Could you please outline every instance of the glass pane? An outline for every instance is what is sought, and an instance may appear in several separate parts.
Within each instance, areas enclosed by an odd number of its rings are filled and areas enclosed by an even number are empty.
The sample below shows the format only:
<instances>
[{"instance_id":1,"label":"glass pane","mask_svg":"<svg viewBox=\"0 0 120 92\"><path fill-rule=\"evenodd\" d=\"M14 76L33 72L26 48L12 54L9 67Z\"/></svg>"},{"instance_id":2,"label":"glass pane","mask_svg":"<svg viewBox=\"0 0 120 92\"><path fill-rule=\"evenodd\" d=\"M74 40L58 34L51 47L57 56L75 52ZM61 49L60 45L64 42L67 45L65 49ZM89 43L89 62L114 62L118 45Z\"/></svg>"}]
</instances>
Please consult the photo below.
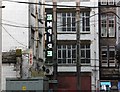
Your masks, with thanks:
<instances>
[{"instance_id":1,"label":"glass pane","mask_svg":"<svg viewBox=\"0 0 120 92\"><path fill-rule=\"evenodd\" d=\"M58 63L62 63L60 58L59 60L58 58Z\"/></svg>"},{"instance_id":2,"label":"glass pane","mask_svg":"<svg viewBox=\"0 0 120 92\"><path fill-rule=\"evenodd\" d=\"M109 58L110 60L114 60L115 55L115 51L109 51Z\"/></svg>"},{"instance_id":3,"label":"glass pane","mask_svg":"<svg viewBox=\"0 0 120 92\"><path fill-rule=\"evenodd\" d=\"M75 23L75 18L72 18L72 26L76 26L75 25L76 21Z\"/></svg>"},{"instance_id":4,"label":"glass pane","mask_svg":"<svg viewBox=\"0 0 120 92\"><path fill-rule=\"evenodd\" d=\"M62 54L64 59L65 57L66 59L66 50L63 50Z\"/></svg>"},{"instance_id":5,"label":"glass pane","mask_svg":"<svg viewBox=\"0 0 120 92\"><path fill-rule=\"evenodd\" d=\"M85 63L85 59L81 59L81 63Z\"/></svg>"},{"instance_id":6,"label":"glass pane","mask_svg":"<svg viewBox=\"0 0 120 92\"><path fill-rule=\"evenodd\" d=\"M71 50L68 50L68 58L71 58Z\"/></svg>"},{"instance_id":7,"label":"glass pane","mask_svg":"<svg viewBox=\"0 0 120 92\"><path fill-rule=\"evenodd\" d=\"M65 19L64 17L62 22L64 23L62 23L64 27L65 25L66 27L66 17Z\"/></svg>"},{"instance_id":8,"label":"glass pane","mask_svg":"<svg viewBox=\"0 0 120 92\"><path fill-rule=\"evenodd\" d=\"M72 28L72 31L76 31L76 28Z\"/></svg>"},{"instance_id":9,"label":"glass pane","mask_svg":"<svg viewBox=\"0 0 120 92\"><path fill-rule=\"evenodd\" d=\"M102 60L107 60L107 51L102 51Z\"/></svg>"},{"instance_id":10,"label":"glass pane","mask_svg":"<svg viewBox=\"0 0 120 92\"><path fill-rule=\"evenodd\" d=\"M61 50L58 50L58 58L61 58Z\"/></svg>"},{"instance_id":11,"label":"glass pane","mask_svg":"<svg viewBox=\"0 0 120 92\"><path fill-rule=\"evenodd\" d=\"M72 59L72 63L76 63L76 59Z\"/></svg>"},{"instance_id":12,"label":"glass pane","mask_svg":"<svg viewBox=\"0 0 120 92\"><path fill-rule=\"evenodd\" d=\"M86 63L90 63L90 59L86 59Z\"/></svg>"},{"instance_id":13,"label":"glass pane","mask_svg":"<svg viewBox=\"0 0 120 92\"><path fill-rule=\"evenodd\" d=\"M90 50L87 50L86 53L86 58L90 58Z\"/></svg>"},{"instance_id":14,"label":"glass pane","mask_svg":"<svg viewBox=\"0 0 120 92\"><path fill-rule=\"evenodd\" d=\"M58 49L61 49L61 45L58 45Z\"/></svg>"},{"instance_id":15,"label":"glass pane","mask_svg":"<svg viewBox=\"0 0 120 92\"><path fill-rule=\"evenodd\" d=\"M62 17L66 17L66 13L62 13Z\"/></svg>"},{"instance_id":16,"label":"glass pane","mask_svg":"<svg viewBox=\"0 0 120 92\"><path fill-rule=\"evenodd\" d=\"M81 49L85 48L85 45L81 45Z\"/></svg>"},{"instance_id":17,"label":"glass pane","mask_svg":"<svg viewBox=\"0 0 120 92\"><path fill-rule=\"evenodd\" d=\"M72 50L72 58L76 58L76 50Z\"/></svg>"},{"instance_id":18,"label":"glass pane","mask_svg":"<svg viewBox=\"0 0 120 92\"><path fill-rule=\"evenodd\" d=\"M81 57L85 58L85 51L83 50L81 50Z\"/></svg>"},{"instance_id":19,"label":"glass pane","mask_svg":"<svg viewBox=\"0 0 120 92\"><path fill-rule=\"evenodd\" d=\"M68 59L68 63L71 63L71 59Z\"/></svg>"},{"instance_id":20,"label":"glass pane","mask_svg":"<svg viewBox=\"0 0 120 92\"><path fill-rule=\"evenodd\" d=\"M63 63L66 63L66 59L63 59Z\"/></svg>"}]
</instances>

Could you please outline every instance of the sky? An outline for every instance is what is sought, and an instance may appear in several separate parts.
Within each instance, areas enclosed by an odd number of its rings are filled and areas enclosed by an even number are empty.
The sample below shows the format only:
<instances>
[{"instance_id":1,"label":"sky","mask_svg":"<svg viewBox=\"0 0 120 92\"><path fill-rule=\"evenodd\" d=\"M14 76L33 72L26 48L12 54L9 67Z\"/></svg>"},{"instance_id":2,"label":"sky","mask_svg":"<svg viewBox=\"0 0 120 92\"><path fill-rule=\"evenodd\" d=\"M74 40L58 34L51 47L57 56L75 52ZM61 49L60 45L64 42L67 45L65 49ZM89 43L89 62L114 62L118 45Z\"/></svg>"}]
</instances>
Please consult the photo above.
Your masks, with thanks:
<instances>
[{"instance_id":1,"label":"sky","mask_svg":"<svg viewBox=\"0 0 120 92\"><path fill-rule=\"evenodd\" d=\"M28 45L28 28L21 28L24 27L28 27L28 6L27 4L23 4L12 2L5 1L3 0L2 5L6 7L2 9L2 52L13 50L15 50L17 48L27 49ZM14 26L21 26L19 27L12 27ZM27 1L25 0L23 0L23 1ZM19 0L17 0L15 0L17 1ZM20 0L21 2L22 0Z\"/></svg>"}]
</instances>

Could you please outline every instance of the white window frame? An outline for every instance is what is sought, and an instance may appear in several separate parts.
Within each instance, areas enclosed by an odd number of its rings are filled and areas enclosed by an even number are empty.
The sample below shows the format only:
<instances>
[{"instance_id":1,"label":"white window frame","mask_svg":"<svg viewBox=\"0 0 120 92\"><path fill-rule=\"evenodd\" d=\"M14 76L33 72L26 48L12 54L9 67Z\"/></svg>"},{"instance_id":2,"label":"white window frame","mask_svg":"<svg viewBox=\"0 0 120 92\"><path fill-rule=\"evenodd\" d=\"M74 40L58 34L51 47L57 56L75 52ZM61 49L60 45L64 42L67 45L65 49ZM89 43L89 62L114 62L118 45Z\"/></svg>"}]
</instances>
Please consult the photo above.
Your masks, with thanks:
<instances>
[{"instance_id":1,"label":"white window frame","mask_svg":"<svg viewBox=\"0 0 120 92\"><path fill-rule=\"evenodd\" d=\"M107 5L107 0L100 0L101 5Z\"/></svg>"},{"instance_id":2,"label":"white window frame","mask_svg":"<svg viewBox=\"0 0 120 92\"><path fill-rule=\"evenodd\" d=\"M76 63L76 45L58 45L57 49L57 53L59 52L60 50L61 55L60 56L62 57L59 57L59 54L57 54L58 63L59 64L75 64ZM65 51L66 57L64 58L63 57L63 51ZM70 50L71 55L70 57L68 53L69 53ZM74 49L75 51L75 53L73 53L72 53ZM75 55L74 59L73 57L73 54ZM62 60L65 59L65 63L64 60ZM69 46L69 50L68 48ZM70 63L69 61L70 59Z\"/></svg>"},{"instance_id":3,"label":"white window frame","mask_svg":"<svg viewBox=\"0 0 120 92\"><path fill-rule=\"evenodd\" d=\"M101 37L107 37L107 15L102 15L101 18ZM102 27L103 24L105 27Z\"/></svg>"},{"instance_id":4,"label":"white window frame","mask_svg":"<svg viewBox=\"0 0 120 92\"><path fill-rule=\"evenodd\" d=\"M80 32L85 33L90 33L90 11L83 11L85 12L81 12L80 15ZM86 18L88 21L88 26L87 23ZM87 30L88 27L89 30ZM88 17L87 15L88 13Z\"/></svg>"},{"instance_id":5,"label":"white window frame","mask_svg":"<svg viewBox=\"0 0 120 92\"><path fill-rule=\"evenodd\" d=\"M115 37L115 15L114 14L104 14L104 15L101 15L101 37ZM106 27L103 26L102 28L102 25L106 25ZM105 20L106 22L104 22ZM102 17L105 16L105 17ZM106 24L103 24L106 23ZM112 26L111 25L112 25ZM110 26L111 26L111 27Z\"/></svg>"},{"instance_id":6,"label":"white window frame","mask_svg":"<svg viewBox=\"0 0 120 92\"><path fill-rule=\"evenodd\" d=\"M106 54L106 58L108 58L108 55L107 46L101 46L101 65L103 67L108 67L108 60L106 59L107 60L102 59L102 58L104 54L102 52L105 51L106 51L107 55Z\"/></svg>"},{"instance_id":7,"label":"white window frame","mask_svg":"<svg viewBox=\"0 0 120 92\"><path fill-rule=\"evenodd\" d=\"M114 5L114 2L116 1L112 0L108 0L108 5Z\"/></svg>"},{"instance_id":8,"label":"white window frame","mask_svg":"<svg viewBox=\"0 0 120 92\"><path fill-rule=\"evenodd\" d=\"M76 32L76 19L75 21L76 17L75 12L62 12L62 13L57 13L57 31L60 32ZM69 17L70 21L70 28L69 29L71 30L68 31L67 21ZM63 25L63 18L67 19L65 20L66 24ZM63 13L65 14L65 17L62 16ZM73 26L73 23L75 23L75 26ZM68 13L71 15L69 16L68 17ZM62 29L65 28L65 30ZM74 18L74 22L73 20ZM73 15L74 15L74 16L73 17ZM73 29L74 29L74 30L73 31Z\"/></svg>"},{"instance_id":9,"label":"white window frame","mask_svg":"<svg viewBox=\"0 0 120 92\"><path fill-rule=\"evenodd\" d=\"M109 60L109 67L115 67L115 63L116 65L115 61L115 56L114 57L114 59L111 60L110 58ZM115 46L110 46L109 48L109 52L112 51L114 51L114 55L115 55L115 50ZM109 54L109 59L110 57L110 56Z\"/></svg>"},{"instance_id":10,"label":"white window frame","mask_svg":"<svg viewBox=\"0 0 120 92\"><path fill-rule=\"evenodd\" d=\"M87 54L86 54L88 50L91 55L90 51L91 52L90 48L90 44L81 44L84 45L85 48L81 48L80 51L81 49L81 64L84 65L90 65L91 61L90 59L91 58L87 58ZM84 57L82 57L82 53L83 55L82 51L86 52L84 53ZM89 48L87 48L87 45L89 45ZM82 62L83 59L85 62ZM88 56L90 57L92 55ZM88 59L89 61L90 62L87 61Z\"/></svg>"},{"instance_id":11,"label":"white window frame","mask_svg":"<svg viewBox=\"0 0 120 92\"><path fill-rule=\"evenodd\" d=\"M104 67L115 67L115 57L114 55L114 59L110 59L110 51L114 51L115 54L115 46L101 46L101 66ZM102 59L102 55L103 57L102 52L102 51L106 51L107 56L106 54L106 60Z\"/></svg>"}]
</instances>

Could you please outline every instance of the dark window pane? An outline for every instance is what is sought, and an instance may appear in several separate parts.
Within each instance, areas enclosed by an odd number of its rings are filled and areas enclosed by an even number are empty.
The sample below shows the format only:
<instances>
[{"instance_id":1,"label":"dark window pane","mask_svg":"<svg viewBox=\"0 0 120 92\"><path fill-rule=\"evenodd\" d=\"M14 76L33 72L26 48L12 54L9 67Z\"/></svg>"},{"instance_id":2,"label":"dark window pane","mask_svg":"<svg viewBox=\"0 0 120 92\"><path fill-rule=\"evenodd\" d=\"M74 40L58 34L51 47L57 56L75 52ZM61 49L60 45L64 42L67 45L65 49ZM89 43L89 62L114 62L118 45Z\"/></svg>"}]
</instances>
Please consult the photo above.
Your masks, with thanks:
<instances>
[{"instance_id":1,"label":"dark window pane","mask_svg":"<svg viewBox=\"0 0 120 92\"><path fill-rule=\"evenodd\" d=\"M72 50L72 58L76 58L76 50Z\"/></svg>"},{"instance_id":2,"label":"dark window pane","mask_svg":"<svg viewBox=\"0 0 120 92\"><path fill-rule=\"evenodd\" d=\"M81 63L85 63L85 59L81 59Z\"/></svg>"},{"instance_id":3,"label":"dark window pane","mask_svg":"<svg viewBox=\"0 0 120 92\"><path fill-rule=\"evenodd\" d=\"M58 63L61 63L61 59L58 59Z\"/></svg>"},{"instance_id":4,"label":"dark window pane","mask_svg":"<svg viewBox=\"0 0 120 92\"><path fill-rule=\"evenodd\" d=\"M82 50L84 47L85 49L85 45L81 45Z\"/></svg>"},{"instance_id":5,"label":"dark window pane","mask_svg":"<svg viewBox=\"0 0 120 92\"><path fill-rule=\"evenodd\" d=\"M66 63L66 59L63 59L63 63Z\"/></svg>"},{"instance_id":6,"label":"dark window pane","mask_svg":"<svg viewBox=\"0 0 120 92\"><path fill-rule=\"evenodd\" d=\"M66 13L62 13L62 16L65 17L66 17Z\"/></svg>"},{"instance_id":7,"label":"dark window pane","mask_svg":"<svg viewBox=\"0 0 120 92\"><path fill-rule=\"evenodd\" d=\"M86 58L90 58L90 50L87 50L86 53Z\"/></svg>"},{"instance_id":8,"label":"dark window pane","mask_svg":"<svg viewBox=\"0 0 120 92\"><path fill-rule=\"evenodd\" d=\"M62 52L63 58L66 58L66 50L63 50L63 54Z\"/></svg>"},{"instance_id":9,"label":"dark window pane","mask_svg":"<svg viewBox=\"0 0 120 92\"><path fill-rule=\"evenodd\" d=\"M68 58L72 57L71 56L71 50L68 50Z\"/></svg>"},{"instance_id":10,"label":"dark window pane","mask_svg":"<svg viewBox=\"0 0 120 92\"><path fill-rule=\"evenodd\" d=\"M83 50L81 50L81 57L85 58L85 51Z\"/></svg>"},{"instance_id":11,"label":"dark window pane","mask_svg":"<svg viewBox=\"0 0 120 92\"><path fill-rule=\"evenodd\" d=\"M68 59L68 63L71 63L71 59Z\"/></svg>"},{"instance_id":12,"label":"dark window pane","mask_svg":"<svg viewBox=\"0 0 120 92\"><path fill-rule=\"evenodd\" d=\"M66 18L63 18L63 26L66 26Z\"/></svg>"},{"instance_id":13,"label":"dark window pane","mask_svg":"<svg viewBox=\"0 0 120 92\"><path fill-rule=\"evenodd\" d=\"M115 54L115 52L114 51L110 51L109 54L109 58L110 60L114 60Z\"/></svg>"},{"instance_id":14,"label":"dark window pane","mask_svg":"<svg viewBox=\"0 0 120 92\"><path fill-rule=\"evenodd\" d=\"M102 60L107 60L107 51L102 51Z\"/></svg>"},{"instance_id":15,"label":"dark window pane","mask_svg":"<svg viewBox=\"0 0 120 92\"><path fill-rule=\"evenodd\" d=\"M76 26L75 25L76 21L75 23L75 18L72 18L72 26Z\"/></svg>"},{"instance_id":16,"label":"dark window pane","mask_svg":"<svg viewBox=\"0 0 120 92\"><path fill-rule=\"evenodd\" d=\"M72 31L76 31L76 28L72 28Z\"/></svg>"},{"instance_id":17,"label":"dark window pane","mask_svg":"<svg viewBox=\"0 0 120 92\"><path fill-rule=\"evenodd\" d=\"M61 50L58 50L58 58L61 58Z\"/></svg>"}]
</instances>

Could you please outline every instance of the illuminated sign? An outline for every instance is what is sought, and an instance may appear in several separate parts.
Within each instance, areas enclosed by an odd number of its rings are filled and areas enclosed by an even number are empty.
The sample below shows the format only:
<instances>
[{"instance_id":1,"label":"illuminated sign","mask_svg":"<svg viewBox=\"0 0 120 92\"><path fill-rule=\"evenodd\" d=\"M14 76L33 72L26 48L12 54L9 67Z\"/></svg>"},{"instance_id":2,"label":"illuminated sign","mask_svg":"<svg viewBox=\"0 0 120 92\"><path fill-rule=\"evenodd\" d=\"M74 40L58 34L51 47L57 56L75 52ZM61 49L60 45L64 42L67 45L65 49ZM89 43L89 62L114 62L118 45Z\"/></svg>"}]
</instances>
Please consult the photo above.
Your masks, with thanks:
<instances>
[{"instance_id":1,"label":"illuminated sign","mask_svg":"<svg viewBox=\"0 0 120 92\"><path fill-rule=\"evenodd\" d=\"M53 16L52 18L52 13L47 13L46 15L46 19L45 28L46 26L45 32L46 30L45 36L45 40L46 54L46 58L52 58L53 54L53 44L52 39L53 27L52 20Z\"/></svg>"}]
</instances>

